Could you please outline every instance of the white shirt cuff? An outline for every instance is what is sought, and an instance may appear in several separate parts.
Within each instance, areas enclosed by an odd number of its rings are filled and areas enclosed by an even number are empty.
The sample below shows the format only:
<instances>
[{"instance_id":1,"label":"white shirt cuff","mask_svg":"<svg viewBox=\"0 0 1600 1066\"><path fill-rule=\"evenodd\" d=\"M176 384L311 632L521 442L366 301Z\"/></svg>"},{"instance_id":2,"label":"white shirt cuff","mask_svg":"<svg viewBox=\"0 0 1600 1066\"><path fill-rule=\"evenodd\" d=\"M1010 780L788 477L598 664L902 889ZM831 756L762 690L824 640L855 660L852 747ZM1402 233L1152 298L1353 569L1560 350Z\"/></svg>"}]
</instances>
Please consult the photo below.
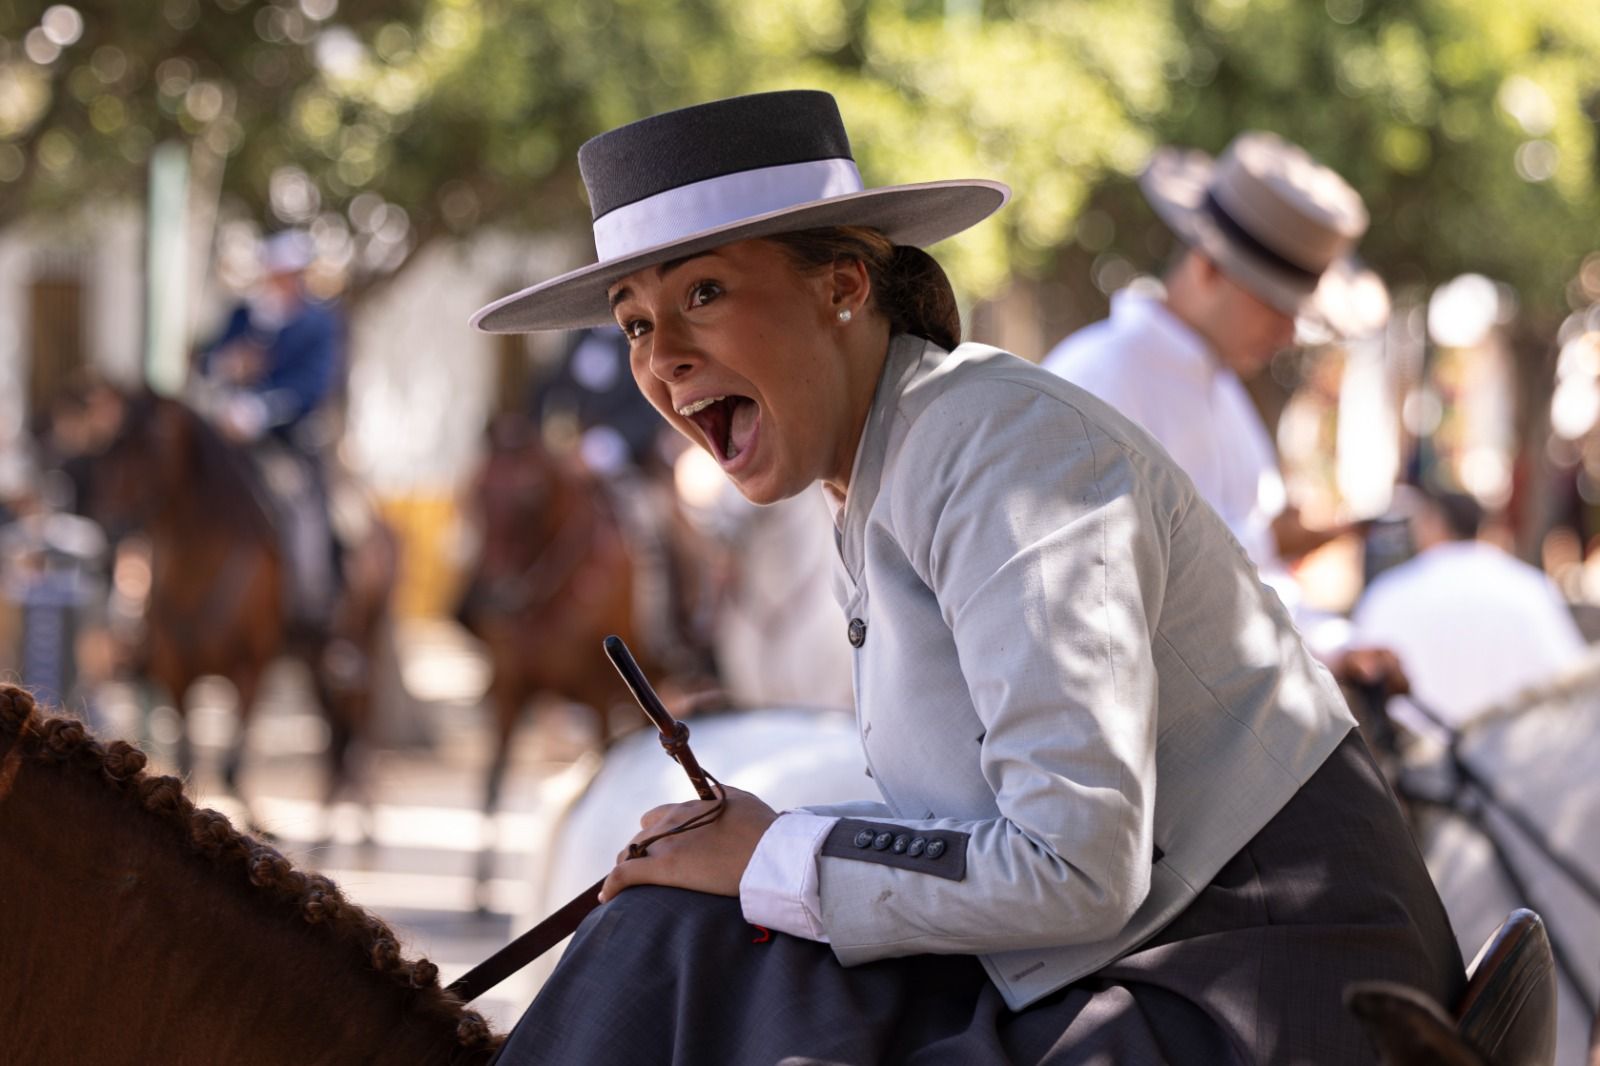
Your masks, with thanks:
<instances>
[{"instance_id":1,"label":"white shirt cuff","mask_svg":"<svg viewBox=\"0 0 1600 1066\"><path fill-rule=\"evenodd\" d=\"M740 898L743 915L749 923L827 944L828 938L822 928L817 859L823 840L838 819L797 811L783 812L763 834L740 882Z\"/></svg>"}]
</instances>

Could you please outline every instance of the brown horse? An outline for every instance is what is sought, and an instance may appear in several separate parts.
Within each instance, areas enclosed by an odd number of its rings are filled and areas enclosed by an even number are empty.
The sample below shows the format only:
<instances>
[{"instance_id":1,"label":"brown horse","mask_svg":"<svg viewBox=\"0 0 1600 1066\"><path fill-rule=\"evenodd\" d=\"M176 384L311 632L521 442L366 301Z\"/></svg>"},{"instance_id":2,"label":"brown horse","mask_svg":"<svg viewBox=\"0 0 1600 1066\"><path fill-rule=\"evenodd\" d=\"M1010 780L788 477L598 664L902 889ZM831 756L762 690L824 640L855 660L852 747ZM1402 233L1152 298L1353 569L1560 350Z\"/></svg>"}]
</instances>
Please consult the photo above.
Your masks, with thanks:
<instances>
[{"instance_id":1,"label":"brown horse","mask_svg":"<svg viewBox=\"0 0 1600 1066\"><path fill-rule=\"evenodd\" d=\"M195 808L177 778L147 775L143 753L121 741L101 745L75 720L43 715L25 691L0 685L0 974L0 1060L11 1066L58 1066L65 1063L161 1063L165 1066L250 1066L479 1064L489 1062L499 1042L481 1017L440 988L432 962L405 959L386 924L348 901L328 878L298 871L276 850L238 832L216 811Z\"/></svg>"},{"instance_id":2,"label":"brown horse","mask_svg":"<svg viewBox=\"0 0 1600 1066\"><path fill-rule=\"evenodd\" d=\"M609 746L608 710L629 695L601 649L604 637L616 633L635 648L633 562L619 522L596 479L575 459L564 460L547 451L531 421L504 415L489 428L489 455L473 482L472 498L483 529L482 551L457 615L486 646L493 673L488 694L495 721L494 748L485 780L483 804L486 825L498 807L513 733L526 705L538 695L556 696L593 709L600 748ZM494 851L491 839L479 855L480 901Z\"/></svg>"},{"instance_id":3,"label":"brown horse","mask_svg":"<svg viewBox=\"0 0 1600 1066\"><path fill-rule=\"evenodd\" d=\"M371 712L368 664L387 612L397 555L392 535L380 524L351 552L345 568L348 580L329 632L291 637L284 600L284 567L279 538L257 488L259 480L250 459L186 405L147 390L124 399L120 427L93 461L89 509L114 535L137 528L149 539L152 570L139 672L168 693L181 714L189 687L201 676L220 675L236 688L239 724L222 770L227 787L237 796L247 730L264 670L279 655L297 653L306 661L330 727L329 774L325 799L331 803L351 782L350 747L366 729ZM193 765L186 729L179 738L178 762L186 775Z\"/></svg>"}]
</instances>

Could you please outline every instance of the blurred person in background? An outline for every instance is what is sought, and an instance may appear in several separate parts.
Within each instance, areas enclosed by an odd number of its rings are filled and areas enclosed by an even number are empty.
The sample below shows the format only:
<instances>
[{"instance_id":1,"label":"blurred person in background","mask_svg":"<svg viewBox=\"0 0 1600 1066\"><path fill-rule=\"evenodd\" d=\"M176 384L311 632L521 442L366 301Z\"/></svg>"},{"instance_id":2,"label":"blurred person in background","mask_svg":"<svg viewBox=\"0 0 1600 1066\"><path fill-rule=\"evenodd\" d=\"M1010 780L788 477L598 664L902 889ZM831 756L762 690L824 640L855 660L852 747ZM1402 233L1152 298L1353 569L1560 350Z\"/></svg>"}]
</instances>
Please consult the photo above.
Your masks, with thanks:
<instances>
[{"instance_id":1,"label":"blurred person in background","mask_svg":"<svg viewBox=\"0 0 1600 1066\"><path fill-rule=\"evenodd\" d=\"M298 229L270 235L260 246L261 285L233 309L220 335L200 350L199 369L209 393L205 405L223 436L251 450L278 514L289 579L288 600L295 623L313 632L325 628L338 593L339 553L330 521L324 457L333 435L325 411L342 373L344 325L337 307L310 294L304 278L316 255L310 235Z\"/></svg>"},{"instance_id":2,"label":"blurred person in background","mask_svg":"<svg viewBox=\"0 0 1600 1066\"><path fill-rule=\"evenodd\" d=\"M129 631L109 624L102 578L111 560L104 531L88 516L90 463L115 435L122 421L123 397L94 370L82 369L71 374L44 409L35 413L27 488L8 516L0 505L0 571L4 577L4 594L16 602L25 621L17 666L23 683L43 699L80 713L91 723L98 721L98 689L126 659L132 645Z\"/></svg>"},{"instance_id":3,"label":"blurred person in background","mask_svg":"<svg viewBox=\"0 0 1600 1066\"><path fill-rule=\"evenodd\" d=\"M1169 147L1158 150L1140 178L1141 191L1184 246L1159 286L1130 286L1113 295L1110 318L1085 327L1059 343L1041 364L1101 398L1151 433L1193 480L1201 496L1215 508L1261 573L1290 608L1318 654L1344 681L1405 687L1398 661L1380 648L1353 648L1341 636L1328 640L1314 639L1316 613L1305 610L1285 564L1360 526L1308 528L1288 499L1271 435L1240 379L1253 377L1295 341L1297 318L1332 336L1352 336L1380 326L1389 306L1382 281L1357 263L1352 251L1369 224L1362 198L1334 171L1316 162L1302 149L1268 132L1241 133L1218 158Z\"/></svg>"},{"instance_id":4,"label":"blurred person in background","mask_svg":"<svg viewBox=\"0 0 1600 1066\"><path fill-rule=\"evenodd\" d=\"M39 431L40 457L61 508L80 514L86 514L90 503L91 473L95 457L107 448L120 430L125 413L126 401L124 394L95 371L87 370L74 375L54 399Z\"/></svg>"},{"instance_id":5,"label":"blurred person in background","mask_svg":"<svg viewBox=\"0 0 1600 1066\"><path fill-rule=\"evenodd\" d=\"M630 470L649 473L663 465L657 442L665 423L634 386L628 364L627 342L620 331L607 326L571 332L563 358L553 371L533 384L527 406L536 423L563 436L576 433L579 452L590 469L606 477Z\"/></svg>"},{"instance_id":6,"label":"blurred person in background","mask_svg":"<svg viewBox=\"0 0 1600 1066\"><path fill-rule=\"evenodd\" d=\"M4 529L28 510L27 487L21 483L26 462L20 455L6 453L6 449L15 448L20 443L16 437L8 441L0 438L0 468L15 467L19 472L16 478L8 477L0 482L0 529ZM0 584L0 672L8 676L15 676L17 664L17 638L20 625L20 613L9 592Z\"/></svg>"},{"instance_id":7,"label":"blurred person in background","mask_svg":"<svg viewBox=\"0 0 1600 1066\"><path fill-rule=\"evenodd\" d=\"M1587 647L1565 601L1546 575L1497 546L1477 538L1485 516L1475 498L1462 493L1432 490L1406 493L1411 533L1417 556L1378 575L1351 613L1358 639L1394 648L1405 664L1415 698L1453 727L1530 685L1549 681L1582 657ZM1429 726L1404 712L1403 703L1395 710L1407 726L1427 731Z\"/></svg>"}]
</instances>

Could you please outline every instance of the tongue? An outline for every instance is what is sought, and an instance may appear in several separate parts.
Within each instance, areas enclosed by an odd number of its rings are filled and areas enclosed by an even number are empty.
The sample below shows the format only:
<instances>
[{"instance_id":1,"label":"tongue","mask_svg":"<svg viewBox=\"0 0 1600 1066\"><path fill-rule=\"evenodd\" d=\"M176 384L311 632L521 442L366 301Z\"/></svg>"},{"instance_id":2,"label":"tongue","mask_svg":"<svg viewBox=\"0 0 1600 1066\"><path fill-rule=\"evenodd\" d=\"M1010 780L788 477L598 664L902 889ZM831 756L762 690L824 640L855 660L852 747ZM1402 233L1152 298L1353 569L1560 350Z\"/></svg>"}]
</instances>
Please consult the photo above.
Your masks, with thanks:
<instances>
[{"instance_id":1,"label":"tongue","mask_svg":"<svg viewBox=\"0 0 1600 1066\"><path fill-rule=\"evenodd\" d=\"M727 436L726 459L732 460L742 453L752 440L758 418L758 407L753 401L741 397L730 400L730 406L732 410Z\"/></svg>"}]
</instances>

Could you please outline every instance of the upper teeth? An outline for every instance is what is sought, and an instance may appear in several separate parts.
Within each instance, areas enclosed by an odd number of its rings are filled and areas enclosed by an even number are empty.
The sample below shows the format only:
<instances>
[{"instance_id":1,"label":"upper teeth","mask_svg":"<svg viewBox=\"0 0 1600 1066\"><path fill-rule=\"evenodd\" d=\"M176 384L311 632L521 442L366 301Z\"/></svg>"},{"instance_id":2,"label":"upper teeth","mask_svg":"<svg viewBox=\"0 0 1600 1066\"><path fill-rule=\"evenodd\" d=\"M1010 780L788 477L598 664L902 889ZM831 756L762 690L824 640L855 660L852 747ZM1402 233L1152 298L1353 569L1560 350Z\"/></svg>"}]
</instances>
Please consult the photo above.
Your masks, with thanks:
<instances>
[{"instance_id":1,"label":"upper teeth","mask_svg":"<svg viewBox=\"0 0 1600 1066\"><path fill-rule=\"evenodd\" d=\"M677 413L681 416L687 418L726 398L722 396L714 396L700 399L677 409Z\"/></svg>"}]
</instances>

